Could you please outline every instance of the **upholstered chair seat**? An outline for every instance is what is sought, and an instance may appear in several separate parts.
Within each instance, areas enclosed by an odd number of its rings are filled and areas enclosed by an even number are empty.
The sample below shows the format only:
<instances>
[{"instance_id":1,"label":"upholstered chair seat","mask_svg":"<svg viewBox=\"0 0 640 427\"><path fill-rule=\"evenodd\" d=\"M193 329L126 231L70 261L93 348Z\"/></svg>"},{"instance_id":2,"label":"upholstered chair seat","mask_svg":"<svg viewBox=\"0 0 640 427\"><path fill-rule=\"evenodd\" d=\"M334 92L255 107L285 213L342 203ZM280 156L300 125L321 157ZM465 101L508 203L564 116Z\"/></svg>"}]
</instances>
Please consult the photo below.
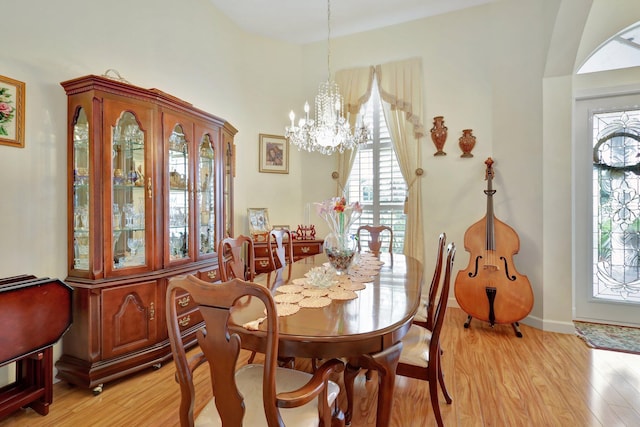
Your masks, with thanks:
<instances>
[{"instance_id":1,"label":"upholstered chair seat","mask_svg":"<svg viewBox=\"0 0 640 427\"><path fill-rule=\"evenodd\" d=\"M238 389L243 395L246 410L243 426L252 427L267 426L267 423L263 406L263 396L261 384L263 376L264 364L251 364L243 366L236 371L236 381ZM301 407L280 409L280 413L285 426L300 427L314 427L319 425L317 401L315 399ZM310 381L311 375L307 373L287 368L276 368L276 393L298 389ZM213 427L222 425L220 416L216 409L213 398L199 414L195 421L195 427ZM334 381L328 381L327 392L328 407L332 406L336 400L340 390L339 386Z\"/></svg>"},{"instance_id":2,"label":"upholstered chair seat","mask_svg":"<svg viewBox=\"0 0 640 427\"><path fill-rule=\"evenodd\" d=\"M403 347L399 362L404 364L427 368L429 364L429 348L432 336L432 332L423 327L414 324L410 328L409 332L402 338Z\"/></svg>"}]
</instances>

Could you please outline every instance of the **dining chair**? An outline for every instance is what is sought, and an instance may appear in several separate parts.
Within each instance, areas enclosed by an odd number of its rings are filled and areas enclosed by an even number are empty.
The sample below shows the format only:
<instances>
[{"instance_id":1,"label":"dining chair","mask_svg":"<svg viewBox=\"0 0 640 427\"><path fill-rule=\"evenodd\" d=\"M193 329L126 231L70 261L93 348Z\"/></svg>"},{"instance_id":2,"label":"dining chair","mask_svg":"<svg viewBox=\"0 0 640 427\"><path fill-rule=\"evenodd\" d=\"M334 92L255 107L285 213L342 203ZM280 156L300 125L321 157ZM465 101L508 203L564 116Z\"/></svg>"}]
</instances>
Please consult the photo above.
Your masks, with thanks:
<instances>
[{"instance_id":1,"label":"dining chair","mask_svg":"<svg viewBox=\"0 0 640 427\"><path fill-rule=\"evenodd\" d=\"M362 238L368 233L369 238L367 242L369 251L377 255L379 255L382 248L383 241L382 236L387 233L388 239L388 248L389 254L393 254L393 231L390 226L382 225L363 225L358 228L356 233L357 237L357 248L359 252L362 250Z\"/></svg>"},{"instance_id":2,"label":"dining chair","mask_svg":"<svg viewBox=\"0 0 640 427\"><path fill-rule=\"evenodd\" d=\"M455 245L452 241L447 247L444 276L440 288L434 313L434 321L432 330L413 324L402 340L403 346L395 374L427 381L429 382L430 399L438 427L443 426L443 422L438 399L438 383L441 388L447 404L452 404L452 399L445 386L440 364L441 356L440 338L449 296L453 265L456 251Z\"/></svg>"},{"instance_id":3,"label":"dining chair","mask_svg":"<svg viewBox=\"0 0 640 427\"><path fill-rule=\"evenodd\" d=\"M273 271L274 270L294 262L293 247L293 240L291 230L284 228L282 229L273 229L269 232L268 249L270 260L270 265Z\"/></svg>"},{"instance_id":4,"label":"dining chair","mask_svg":"<svg viewBox=\"0 0 640 427\"><path fill-rule=\"evenodd\" d=\"M291 231L285 228L283 229L272 229L268 235L268 245L267 243L271 270L268 274L269 276L268 280L271 285L272 282L271 273L275 271L275 276L274 282L281 278L282 272L286 266L290 266L294 263L293 244L293 237ZM291 274L291 268L289 268L289 278Z\"/></svg>"},{"instance_id":5,"label":"dining chair","mask_svg":"<svg viewBox=\"0 0 640 427\"><path fill-rule=\"evenodd\" d=\"M239 278L244 280L253 281L255 277L255 255L253 241L249 236L241 235L235 238L229 236L220 241L218 249L218 262L222 281L227 281L233 278Z\"/></svg>"},{"instance_id":6,"label":"dining chair","mask_svg":"<svg viewBox=\"0 0 640 427\"><path fill-rule=\"evenodd\" d=\"M279 331L275 303L270 291L263 286L236 278L221 283L214 286L192 275L172 277L169 281L166 300L167 326L172 353L176 368L176 379L180 388L179 418L181 427L204 426L291 426L344 426L344 417L337 404L340 387L329 379L330 374L343 371L343 363L335 359L327 361L313 374L277 366ZM230 329L229 321L232 307L241 298L256 298L264 303L266 314L266 330L259 332L266 335L265 360L263 364L251 364L236 368L242 346L240 337ZM188 292L202 315L205 325L196 332L197 342L202 352L187 358L181 335L176 300L179 293L184 291ZM196 397L193 377L195 369L206 364L209 368L213 397L195 417L194 410Z\"/></svg>"},{"instance_id":7,"label":"dining chair","mask_svg":"<svg viewBox=\"0 0 640 427\"><path fill-rule=\"evenodd\" d=\"M413 323L432 331L434 319L433 320L435 300L437 295L437 291L440 281L444 257L444 253L446 244L446 233L442 232L439 236L433 275L428 294L422 297L418 310L414 318Z\"/></svg>"}]
</instances>

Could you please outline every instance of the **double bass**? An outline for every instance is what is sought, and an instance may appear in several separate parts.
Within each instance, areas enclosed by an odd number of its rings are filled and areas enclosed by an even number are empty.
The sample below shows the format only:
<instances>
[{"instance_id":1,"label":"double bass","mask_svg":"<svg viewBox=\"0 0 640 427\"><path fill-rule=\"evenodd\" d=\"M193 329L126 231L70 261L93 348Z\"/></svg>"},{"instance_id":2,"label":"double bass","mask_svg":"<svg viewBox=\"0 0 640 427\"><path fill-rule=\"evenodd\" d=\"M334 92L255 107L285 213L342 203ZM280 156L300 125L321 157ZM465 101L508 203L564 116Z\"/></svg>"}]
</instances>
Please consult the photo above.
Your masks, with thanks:
<instances>
[{"instance_id":1,"label":"double bass","mask_svg":"<svg viewBox=\"0 0 640 427\"><path fill-rule=\"evenodd\" d=\"M494 160L490 157L485 161L487 188L484 192L487 198L486 216L467 228L464 237L464 246L466 251L470 253L469 263L466 269L458 272L455 282L455 296L459 306L469 315L464 325L467 329L473 317L491 324L512 324L517 337L522 337L518 322L529 314L533 306L533 292L527 276L519 274L513 262L513 256L518 253L520 244L518 235L513 228L496 218L493 209L493 196L495 192L492 186Z\"/></svg>"}]
</instances>

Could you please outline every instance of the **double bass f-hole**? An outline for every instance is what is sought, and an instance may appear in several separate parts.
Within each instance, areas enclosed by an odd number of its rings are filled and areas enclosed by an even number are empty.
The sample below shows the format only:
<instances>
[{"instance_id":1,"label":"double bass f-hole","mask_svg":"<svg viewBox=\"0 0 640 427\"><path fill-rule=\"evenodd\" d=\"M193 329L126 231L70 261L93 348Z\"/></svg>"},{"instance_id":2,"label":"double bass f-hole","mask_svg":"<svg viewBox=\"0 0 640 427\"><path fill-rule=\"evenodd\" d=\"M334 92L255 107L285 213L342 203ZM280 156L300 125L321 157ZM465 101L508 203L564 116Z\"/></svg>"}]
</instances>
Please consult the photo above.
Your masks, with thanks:
<instances>
[{"instance_id":1,"label":"double bass f-hole","mask_svg":"<svg viewBox=\"0 0 640 427\"><path fill-rule=\"evenodd\" d=\"M508 269L508 264L507 259L503 256L501 256L500 259L504 264L505 275L509 281L514 281L516 280L516 276L514 275L510 275Z\"/></svg>"},{"instance_id":2,"label":"double bass f-hole","mask_svg":"<svg viewBox=\"0 0 640 427\"><path fill-rule=\"evenodd\" d=\"M477 256L475 260L475 268L473 272L470 272L468 273L469 277L473 278L477 276L478 272L478 268L480 260L484 257L480 256Z\"/></svg>"}]
</instances>

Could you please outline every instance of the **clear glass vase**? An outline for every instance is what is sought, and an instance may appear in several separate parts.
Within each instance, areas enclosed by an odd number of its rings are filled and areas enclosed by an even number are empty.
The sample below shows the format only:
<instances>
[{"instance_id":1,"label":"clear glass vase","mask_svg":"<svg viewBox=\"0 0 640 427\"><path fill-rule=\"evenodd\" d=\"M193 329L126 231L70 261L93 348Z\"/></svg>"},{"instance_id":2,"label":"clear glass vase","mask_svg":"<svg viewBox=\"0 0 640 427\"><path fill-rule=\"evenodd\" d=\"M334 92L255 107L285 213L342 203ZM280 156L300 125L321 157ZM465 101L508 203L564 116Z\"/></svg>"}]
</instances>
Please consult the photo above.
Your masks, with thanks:
<instances>
[{"instance_id":1,"label":"clear glass vase","mask_svg":"<svg viewBox=\"0 0 640 427\"><path fill-rule=\"evenodd\" d=\"M354 237L346 233L340 234L334 233L330 233L325 239L323 244L324 250L329 260L330 265L335 269L337 274L340 275L347 274L349 268L354 258L357 248L357 243Z\"/></svg>"}]
</instances>

